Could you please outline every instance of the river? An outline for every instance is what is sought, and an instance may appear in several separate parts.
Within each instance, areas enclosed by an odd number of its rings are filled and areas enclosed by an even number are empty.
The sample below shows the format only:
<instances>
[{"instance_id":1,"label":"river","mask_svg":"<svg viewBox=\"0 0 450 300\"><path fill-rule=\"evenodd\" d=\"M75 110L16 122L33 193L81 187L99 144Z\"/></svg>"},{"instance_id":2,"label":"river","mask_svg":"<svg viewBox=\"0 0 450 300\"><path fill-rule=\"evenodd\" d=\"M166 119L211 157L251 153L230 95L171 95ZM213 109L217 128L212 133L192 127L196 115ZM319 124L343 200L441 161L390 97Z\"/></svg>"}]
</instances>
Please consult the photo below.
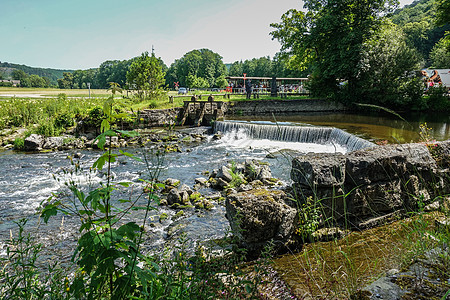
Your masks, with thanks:
<instances>
[{"instance_id":1,"label":"river","mask_svg":"<svg viewBox=\"0 0 450 300\"><path fill-rule=\"evenodd\" d=\"M83 189L88 190L105 180L104 173L90 171L91 164L101 155L100 151L79 150L44 153L25 153L9 150L0 152L0 254L5 254L5 241L17 228L14 222L22 218L29 218L30 232L56 255L67 258L77 239L78 220L74 217L66 216L53 217L48 225L42 224L36 213L41 203L54 193L68 193L64 183L72 179ZM211 135L203 143L183 144L183 153L170 153L164 156L163 161L157 164L163 167L159 179L175 178L192 188L196 177L208 176L202 174L206 171L211 171L231 161L242 162L247 159L254 159L267 162L271 168L273 176L282 180L285 184L289 184L290 164L290 157L296 153L319 152L347 152L346 145L323 142L317 143L255 138L241 129L224 133L220 140L214 140ZM363 116L335 113L336 114L296 115L280 117L278 126L295 125L334 126L370 141L384 140L404 142L409 141L417 141L420 121L416 120L407 122L393 117L370 115ZM165 245L170 237L170 229L181 222L189 237L196 241L223 237L229 228L225 215L224 207L216 203L214 209L207 211L189 210L181 221L172 221L170 217L175 214L175 210L163 207L153 212L149 222L154 225L148 227L148 241L146 245L149 249ZM135 183L135 191L143 190L139 178L148 178L146 164L121 157L113 166L116 181L129 181ZM450 139L450 121L448 116L439 119L426 119L434 137L439 140ZM81 166L81 174L71 175L66 171L71 169L69 156L73 156L77 151L83 155L79 162ZM251 121L264 126L273 122L273 117L259 118L240 117L240 123L247 124ZM127 149L140 157L151 152L149 148ZM141 220L142 214L134 211L128 219L137 221ZM127 197L130 190L118 191L115 197ZM158 217L162 212L169 215L168 221L160 222ZM211 190L205 189L201 193L216 193Z\"/></svg>"}]
</instances>

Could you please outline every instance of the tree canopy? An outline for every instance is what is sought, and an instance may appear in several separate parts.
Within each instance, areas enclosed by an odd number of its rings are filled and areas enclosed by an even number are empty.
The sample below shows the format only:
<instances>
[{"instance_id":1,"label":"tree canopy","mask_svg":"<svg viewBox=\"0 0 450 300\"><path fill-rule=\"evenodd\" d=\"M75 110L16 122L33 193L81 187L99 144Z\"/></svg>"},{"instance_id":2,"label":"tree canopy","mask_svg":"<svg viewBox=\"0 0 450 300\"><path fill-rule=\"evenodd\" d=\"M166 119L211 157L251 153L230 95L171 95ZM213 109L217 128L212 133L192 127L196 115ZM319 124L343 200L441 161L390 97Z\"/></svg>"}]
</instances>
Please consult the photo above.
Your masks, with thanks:
<instances>
[{"instance_id":1,"label":"tree canopy","mask_svg":"<svg viewBox=\"0 0 450 300\"><path fill-rule=\"evenodd\" d=\"M197 50L193 50L187 53L181 58L176 60L169 68L167 74L166 82L169 86L173 86L175 82L179 82L180 86L185 86L190 88L197 87L212 87L217 86L216 81L218 78L225 75L227 70L220 55L208 49L201 49Z\"/></svg>"},{"instance_id":2,"label":"tree canopy","mask_svg":"<svg viewBox=\"0 0 450 300\"><path fill-rule=\"evenodd\" d=\"M407 41L409 45L417 50L423 61L424 66L434 66L434 62L431 56L433 49L439 41L443 38L445 31L450 29L450 26L444 21L445 17L440 13L442 4L439 4L440 1L432 0L420 0L395 11L391 18L394 23L400 26L401 30L406 34ZM441 1L443 4L449 1Z\"/></svg>"},{"instance_id":3,"label":"tree canopy","mask_svg":"<svg viewBox=\"0 0 450 300\"><path fill-rule=\"evenodd\" d=\"M372 1L366 0L359 1L343 0L305 0L306 13L292 8L282 16L280 23L270 25L275 29L271 34L273 38L279 40L282 46L281 53L292 65L299 69L308 69L310 73L310 89L315 95L329 97L346 103L363 102L379 104L381 100L392 100L385 103L389 106L405 105L411 101L414 93L409 93L407 87L415 82L407 73L418 68L418 57L415 51L409 47L400 27L386 21L386 16L393 11L397 4L393 1L379 0ZM379 94L382 89L384 96Z\"/></svg>"},{"instance_id":4,"label":"tree canopy","mask_svg":"<svg viewBox=\"0 0 450 300\"><path fill-rule=\"evenodd\" d=\"M126 77L130 88L136 90L140 98L147 98L154 99L158 97L163 91L162 87L164 83L164 79L165 73L162 68L162 62L160 58L157 58L153 52L150 57L148 52L143 52L141 56L134 59L129 68Z\"/></svg>"}]
</instances>

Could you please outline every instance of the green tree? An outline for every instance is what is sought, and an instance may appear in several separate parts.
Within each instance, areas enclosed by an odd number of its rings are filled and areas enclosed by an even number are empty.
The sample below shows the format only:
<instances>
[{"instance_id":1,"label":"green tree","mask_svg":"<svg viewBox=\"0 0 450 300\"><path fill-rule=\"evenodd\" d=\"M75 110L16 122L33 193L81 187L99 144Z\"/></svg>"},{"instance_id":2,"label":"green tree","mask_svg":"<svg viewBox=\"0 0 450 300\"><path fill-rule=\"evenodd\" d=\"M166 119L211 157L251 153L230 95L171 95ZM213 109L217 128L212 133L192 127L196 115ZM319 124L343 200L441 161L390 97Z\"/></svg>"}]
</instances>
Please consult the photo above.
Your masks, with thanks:
<instances>
[{"instance_id":1,"label":"green tree","mask_svg":"<svg viewBox=\"0 0 450 300\"><path fill-rule=\"evenodd\" d=\"M63 74L63 78L57 80L59 88L62 89L72 89L74 85L74 78L73 73L69 72L64 72Z\"/></svg>"},{"instance_id":2,"label":"green tree","mask_svg":"<svg viewBox=\"0 0 450 300\"><path fill-rule=\"evenodd\" d=\"M438 26L439 25L444 25L450 23L450 2L447 0L439 0L438 3L436 17Z\"/></svg>"},{"instance_id":3,"label":"green tree","mask_svg":"<svg viewBox=\"0 0 450 300\"><path fill-rule=\"evenodd\" d=\"M450 2L447 0L440 0L438 3L437 9L436 20L438 25L442 25L442 26L446 25L446 28L449 28L450 18ZM447 53L449 53L450 51L450 31L446 31L445 36L442 41L441 48L442 46L447 48Z\"/></svg>"},{"instance_id":4,"label":"green tree","mask_svg":"<svg viewBox=\"0 0 450 300\"><path fill-rule=\"evenodd\" d=\"M230 66L229 73L230 76L243 76L244 71L243 70L243 62L241 61L236 61Z\"/></svg>"},{"instance_id":5,"label":"green tree","mask_svg":"<svg viewBox=\"0 0 450 300\"><path fill-rule=\"evenodd\" d=\"M450 50L449 43L445 39L441 39L433 48L430 54L433 69L434 68L439 68L443 69L446 68L450 68Z\"/></svg>"},{"instance_id":6,"label":"green tree","mask_svg":"<svg viewBox=\"0 0 450 300\"><path fill-rule=\"evenodd\" d=\"M395 11L391 18L394 23L400 26L403 31L406 35L407 41L411 46L418 50L419 53L422 57L426 66L430 66L430 52L439 40L444 37L444 32L450 28L445 22L441 24L436 22L437 16L439 13L439 1L433 0L421 0L415 1L413 3Z\"/></svg>"},{"instance_id":7,"label":"green tree","mask_svg":"<svg viewBox=\"0 0 450 300\"><path fill-rule=\"evenodd\" d=\"M28 74L23 71L24 70L14 69L12 73L12 78L15 80L20 80L22 81L28 78Z\"/></svg>"},{"instance_id":8,"label":"green tree","mask_svg":"<svg viewBox=\"0 0 450 300\"><path fill-rule=\"evenodd\" d=\"M120 61L118 60L109 60L102 63L99 67L96 74L96 81L97 85L101 88L108 88L110 82L116 82L121 86L125 86L127 81L127 73L131 64L137 58L132 58L134 59Z\"/></svg>"},{"instance_id":9,"label":"green tree","mask_svg":"<svg viewBox=\"0 0 450 300\"><path fill-rule=\"evenodd\" d=\"M44 78L39 76L40 75L33 75L35 74L31 75L28 78L30 86L30 87L43 88L48 87L48 83L47 82Z\"/></svg>"},{"instance_id":10,"label":"green tree","mask_svg":"<svg viewBox=\"0 0 450 300\"><path fill-rule=\"evenodd\" d=\"M220 88L224 88L228 86L228 81L226 80L224 75L220 76L220 77L216 79L216 86Z\"/></svg>"},{"instance_id":11,"label":"green tree","mask_svg":"<svg viewBox=\"0 0 450 300\"><path fill-rule=\"evenodd\" d=\"M186 86L191 88L196 86L189 85L198 81L192 80L194 76L202 81L202 87L205 79L208 84L206 87L211 87L216 86L216 79L226 74L226 68L220 55L208 49L201 49L199 50L193 50L187 53L181 58L175 61L168 70L168 74L166 82L171 86L173 86L173 82L179 82L181 86Z\"/></svg>"},{"instance_id":12,"label":"green tree","mask_svg":"<svg viewBox=\"0 0 450 300\"><path fill-rule=\"evenodd\" d=\"M15 80L20 80L20 86L23 87L31 87L31 85L28 74L22 70L18 69L14 69L12 73L12 78Z\"/></svg>"},{"instance_id":13,"label":"green tree","mask_svg":"<svg viewBox=\"0 0 450 300\"><path fill-rule=\"evenodd\" d=\"M127 73L127 81L130 88L134 89L138 92L138 96L142 99L146 98L155 99L163 93L164 78L165 74L162 68L161 59L155 57L154 52L150 57L148 52L143 52L141 56L133 60Z\"/></svg>"},{"instance_id":14,"label":"green tree","mask_svg":"<svg viewBox=\"0 0 450 300\"><path fill-rule=\"evenodd\" d=\"M397 109L412 108L424 108L422 107L412 107L421 102L420 100L423 89L422 83L416 76L412 76L404 71L420 69L420 60L416 50L408 46L406 37L398 26L394 24L391 21L387 20L374 35L363 44L361 59L357 67L357 83L360 87L362 97L357 101L376 104ZM345 85L341 88L345 90L349 86Z\"/></svg>"},{"instance_id":15,"label":"green tree","mask_svg":"<svg viewBox=\"0 0 450 300\"><path fill-rule=\"evenodd\" d=\"M272 37L279 40L282 46L282 52L288 57L293 60L300 70L310 68L312 73L310 79L310 88L314 95L332 97L339 100L349 102L358 100L362 95L362 90L358 82L358 71L356 67L362 59L363 44L376 31L382 20L382 15L389 11L393 3L385 0L377 0L373 1L367 0L356 1L346 0L304 0L307 13L292 9L283 15L280 23L270 25L276 30L271 33ZM339 82L347 82L347 89L341 89Z\"/></svg>"}]
</instances>

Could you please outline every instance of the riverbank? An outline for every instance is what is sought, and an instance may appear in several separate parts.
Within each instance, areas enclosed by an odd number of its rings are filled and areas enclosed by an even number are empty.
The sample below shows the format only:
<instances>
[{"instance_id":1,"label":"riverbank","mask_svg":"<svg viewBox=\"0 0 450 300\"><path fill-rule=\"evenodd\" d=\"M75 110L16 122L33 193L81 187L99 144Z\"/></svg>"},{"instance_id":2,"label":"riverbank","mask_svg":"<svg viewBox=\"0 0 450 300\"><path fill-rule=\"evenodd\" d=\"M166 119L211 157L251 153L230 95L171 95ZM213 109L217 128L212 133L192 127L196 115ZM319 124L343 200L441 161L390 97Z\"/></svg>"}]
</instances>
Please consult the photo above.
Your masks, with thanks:
<instances>
[{"instance_id":1,"label":"riverbank","mask_svg":"<svg viewBox=\"0 0 450 300\"><path fill-rule=\"evenodd\" d=\"M206 234L213 239L220 239L212 232L219 227L224 231L223 226L225 211L223 207L223 199L219 200L220 196L215 201L212 197L204 199L191 188L192 195L182 184L192 185L194 176L198 178L197 187L201 189L202 182L211 184L215 181L209 178L216 178L215 185L225 187L234 181L234 184L239 184L239 188L229 195L225 194L221 197L226 198L230 209L234 209L252 197L242 197L238 195L252 195L253 199L264 205L257 205L258 210L253 209L248 211L246 215L249 221L255 221L250 234L242 237L252 239L256 238L265 238L271 233L278 244L288 245L288 236L294 232L293 226L281 226L279 222L272 222L259 218L272 216L283 223L290 220L295 220L295 218L278 218L283 215L274 212L290 211L289 216L296 215L294 208L289 208L284 205L269 205L277 204L280 196L277 192L267 192L264 187L258 192L247 190L259 185L257 180L265 179L267 184L274 183L270 180L271 176L267 175L267 170L263 165L253 166L241 161L246 157L256 156L255 145L244 144L252 138L242 136L240 141L233 143L237 136L231 136L227 138L216 136L217 140L212 141L213 136L195 132L185 133L174 137L167 132L149 144L155 145L164 144L163 136L167 136L166 143L178 143L182 152L168 152L170 164L166 170L174 175L164 177L177 179L171 182L175 185L178 180L178 186L172 186L168 191L167 195L162 198L168 202L161 207L166 216L159 212L152 214L151 222L146 229L150 236L160 237L166 239L166 233L172 242L165 244L176 250L180 245L175 241L182 236L181 231L193 231L193 233L187 233L188 240L193 237L204 239ZM370 242L370 232L361 240L344 240L340 246L334 246L329 254L334 260L335 265L330 264L322 269L316 269L323 272L315 276L315 271L306 267L315 265L322 261L322 252L319 252L324 243L309 243L305 245L314 245L316 251L306 251L313 256L307 257L309 265L304 265L300 267L292 267L293 262L300 259L292 256L292 261L282 267L276 266L277 276L290 284L294 291L291 296L301 298L305 297L305 290L296 286L294 281L285 274L289 273L296 278L308 277L309 282L313 282L317 288L318 293L311 295L320 295L316 297L327 295L334 295L338 298L344 299L349 297L359 289L363 289L362 285L382 273L385 269L379 269L379 265L361 267L357 272L351 270L360 266L362 256L374 258L367 253L371 252L379 258L386 253L382 251L375 252L376 249L382 249L380 245L375 244L382 239L376 238L373 248L368 249L361 246ZM41 168L37 170L35 176L45 173L42 168L55 168L56 164L55 156L61 158L67 154L55 152L53 153L39 153L35 155L20 154L19 165L13 163L9 166L4 166L3 170L11 170L23 176L35 168ZM119 181L138 182L137 178L141 178L142 171L137 163L125 162L124 158L119 158L113 169ZM57 218L53 224L60 240L55 241L62 247L57 250L62 254L63 248L68 246L66 227L71 227L73 232L76 227L71 219L67 217L62 221ZM239 282L252 272L247 269L240 274L230 273L216 276L228 279L229 288L233 290L233 281ZM81 151L82 161L89 163L95 161L100 154L98 151L83 151ZM279 165L280 161L276 159L267 157L268 142L266 141L259 154L259 159L266 159L274 165ZM354 281L360 274L365 272L370 275L368 281ZM260 240L252 240L252 250L258 249L262 244ZM17 200L22 201L34 193L17 194ZM322 277L324 272L338 276L340 280ZM430 240L420 240L421 247L434 245ZM203 156L197 156L189 159L187 155L196 154L201 151L205 152ZM210 171L210 176L200 179L199 173ZM291 165L288 169L277 171L286 175L290 174ZM190 261L192 252L188 254L182 254L186 261ZM203 167L194 169L193 165L200 162L204 163ZM231 266L240 269L244 269L243 264L237 263ZM215 151L216 143L220 143L222 148L220 152ZM99 181L106 179L105 175L98 173ZM351 250L344 248L345 244L355 245ZM34 185L28 183L29 178L24 178L24 186ZM50 192L47 187L39 186L39 190ZM184 173L189 173L189 180L183 179ZM422 236L426 233L424 228L417 233ZM390 164L386 162L385 166L393 165L400 166L399 162ZM38 160L48 156L48 160L42 163ZM326 237L335 240L336 235L331 234ZM146 244L150 247L155 240L149 240ZM13 197L8 197L8 203L14 203ZM298 246L291 250L304 252ZM305 222L307 226L314 226L314 222ZM236 161L228 165L223 162L232 160ZM215 215L216 219L205 221L211 216ZM412 234L409 238L414 241L418 241ZM273 155L281 159L283 153ZM211 171L213 165L217 166L217 171ZM350 252L355 253L354 258L349 258ZM387 241L382 244L392 249ZM413 226L409 229L413 232L418 228ZM259 179L255 178L250 180L250 176L260 176ZM29 164L24 164L25 159L31 160ZM278 260L275 256L270 255L270 259ZM212 204L216 207L208 209L208 205ZM260 197L269 196L270 201ZM193 281L200 282L200 278L194 278ZM309 215L306 210L307 216L314 216L313 211ZM258 284L259 288L264 288L264 284ZM246 177L238 176L246 172ZM307 204L300 207L311 208ZM64 227L64 231L58 231L60 227ZM242 180L249 181L246 183L238 182ZM358 230L356 234L366 232ZM230 216L237 215L232 213L226 214ZM351 261L346 264L346 257ZM23 206L30 205L24 201ZM402 162L401 157L394 155ZM4 214L9 218L13 215ZM11 188L20 191L24 189ZM73 238L78 235L68 235ZM227 251L222 249L222 255ZM228 256L222 256L226 261ZM187 275L193 277L192 272ZM88 171L85 165L83 170ZM253 204L246 207L255 207ZM336 280L337 284L330 283ZM313 287L306 285L307 289ZM136 154L140 151L137 147ZM343 293L342 286L346 289ZM98 179L94 175L94 181ZM3 178L1 182L7 182ZM169 181L165 185L170 186ZM296 213L300 216L304 213ZM63 222L65 226L59 226ZM5 234L10 230L4 230ZM405 261L403 265L409 265ZM268 285L268 289L274 286ZM188 135L190 141L186 140ZM136 152L132 150L133 156ZM250 244L246 242L241 245ZM140 190L139 187L133 190ZM362 251L357 255L358 250ZM290 204L295 208L295 204ZM310 248L305 247L305 251ZM257 219L255 216L257 210ZM321 281L320 285L316 284ZM232 190L228 188L224 190ZM407 247L404 251L408 251Z\"/></svg>"}]
</instances>

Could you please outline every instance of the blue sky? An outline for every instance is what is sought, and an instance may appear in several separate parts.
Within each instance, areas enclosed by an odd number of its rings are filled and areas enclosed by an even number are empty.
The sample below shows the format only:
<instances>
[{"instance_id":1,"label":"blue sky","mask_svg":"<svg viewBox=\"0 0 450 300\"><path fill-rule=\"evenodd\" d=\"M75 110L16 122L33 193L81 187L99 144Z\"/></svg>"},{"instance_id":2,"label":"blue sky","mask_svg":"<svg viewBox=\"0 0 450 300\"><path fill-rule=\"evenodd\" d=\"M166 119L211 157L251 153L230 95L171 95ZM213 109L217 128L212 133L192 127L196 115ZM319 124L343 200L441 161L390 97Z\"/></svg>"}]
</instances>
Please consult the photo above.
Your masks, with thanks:
<instances>
[{"instance_id":1,"label":"blue sky","mask_svg":"<svg viewBox=\"0 0 450 300\"><path fill-rule=\"evenodd\" d=\"M123 0L0 0L0 61L23 64L31 66L64 69L84 69L97 67L103 62L110 59L129 59L139 55L144 51L150 52L153 44L157 56L161 57L168 66L174 61L193 49L207 48L220 54L226 63L269 55L273 57L280 47L278 41L271 41L269 23L279 22L281 15L290 8L302 9L303 1L296 0ZM401 5L409 4L413 0L401 0Z\"/></svg>"}]
</instances>

